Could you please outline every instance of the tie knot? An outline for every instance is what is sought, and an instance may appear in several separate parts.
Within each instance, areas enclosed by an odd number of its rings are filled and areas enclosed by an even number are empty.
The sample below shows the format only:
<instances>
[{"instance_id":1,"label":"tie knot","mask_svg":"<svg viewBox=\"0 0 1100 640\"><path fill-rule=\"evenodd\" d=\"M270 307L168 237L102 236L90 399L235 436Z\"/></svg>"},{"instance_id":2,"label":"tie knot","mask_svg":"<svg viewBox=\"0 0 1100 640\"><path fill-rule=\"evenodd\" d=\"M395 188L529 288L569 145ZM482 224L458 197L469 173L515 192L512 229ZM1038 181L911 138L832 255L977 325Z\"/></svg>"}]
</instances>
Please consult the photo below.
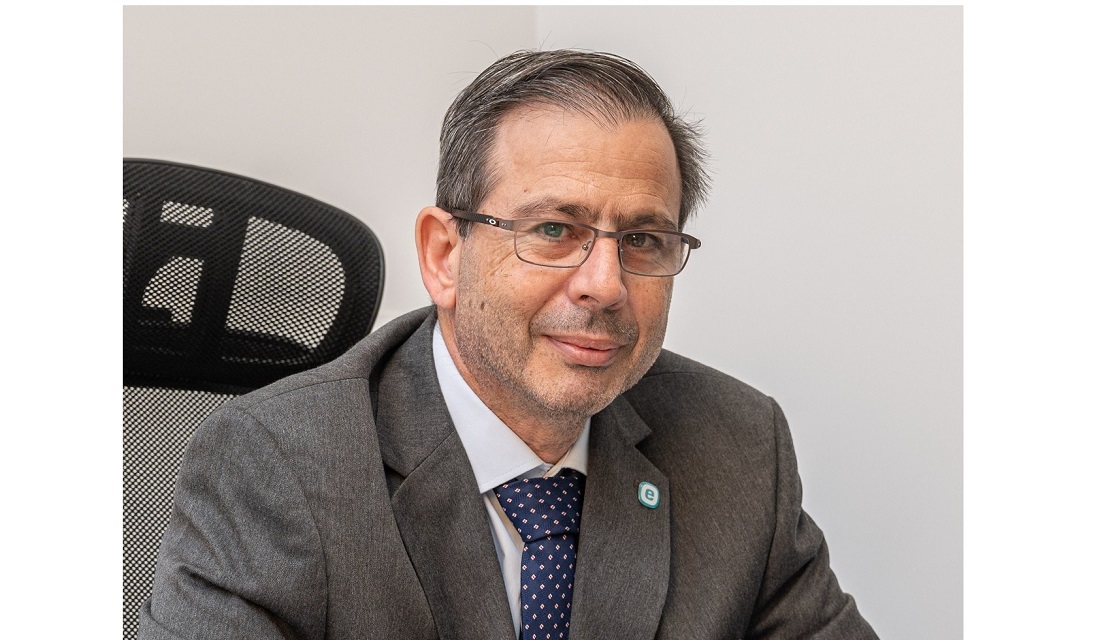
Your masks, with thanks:
<instances>
[{"instance_id":1,"label":"tie knot","mask_svg":"<svg viewBox=\"0 0 1100 640\"><path fill-rule=\"evenodd\" d=\"M585 476L578 475L558 475L546 478L518 479L501 485L494 489L501 507L520 535L525 544L554 535L577 534L580 523Z\"/></svg>"}]
</instances>

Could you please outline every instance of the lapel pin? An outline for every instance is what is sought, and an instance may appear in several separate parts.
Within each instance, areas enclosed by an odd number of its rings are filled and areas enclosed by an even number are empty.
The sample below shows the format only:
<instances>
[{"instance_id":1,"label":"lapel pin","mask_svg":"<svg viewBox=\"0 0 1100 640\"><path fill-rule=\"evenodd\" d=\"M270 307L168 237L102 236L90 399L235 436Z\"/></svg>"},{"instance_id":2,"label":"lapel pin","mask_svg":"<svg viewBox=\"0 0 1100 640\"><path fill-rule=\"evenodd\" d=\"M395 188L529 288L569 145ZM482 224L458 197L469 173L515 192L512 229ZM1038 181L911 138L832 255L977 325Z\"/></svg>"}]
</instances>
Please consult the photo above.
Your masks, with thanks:
<instances>
[{"instance_id":1,"label":"lapel pin","mask_svg":"<svg viewBox=\"0 0 1100 640\"><path fill-rule=\"evenodd\" d=\"M655 509L659 505L660 499L660 492L658 488L650 482L644 481L639 484L638 491L638 501L644 506L651 509Z\"/></svg>"}]
</instances>

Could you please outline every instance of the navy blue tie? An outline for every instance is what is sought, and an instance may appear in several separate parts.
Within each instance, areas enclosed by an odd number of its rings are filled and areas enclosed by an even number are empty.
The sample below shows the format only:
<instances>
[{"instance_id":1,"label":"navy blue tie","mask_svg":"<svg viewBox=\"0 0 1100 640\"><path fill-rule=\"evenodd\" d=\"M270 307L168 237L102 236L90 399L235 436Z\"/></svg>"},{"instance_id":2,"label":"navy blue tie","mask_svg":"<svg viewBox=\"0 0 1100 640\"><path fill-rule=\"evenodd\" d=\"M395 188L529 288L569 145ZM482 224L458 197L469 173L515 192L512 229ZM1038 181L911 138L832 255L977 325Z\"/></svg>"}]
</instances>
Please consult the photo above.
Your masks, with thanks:
<instances>
[{"instance_id":1,"label":"navy blue tie","mask_svg":"<svg viewBox=\"0 0 1100 640\"><path fill-rule=\"evenodd\" d=\"M525 543L521 565L521 640L566 640L569 634L578 531L580 522L585 476L565 469L562 474L553 477L513 480L494 489L501 506Z\"/></svg>"}]
</instances>

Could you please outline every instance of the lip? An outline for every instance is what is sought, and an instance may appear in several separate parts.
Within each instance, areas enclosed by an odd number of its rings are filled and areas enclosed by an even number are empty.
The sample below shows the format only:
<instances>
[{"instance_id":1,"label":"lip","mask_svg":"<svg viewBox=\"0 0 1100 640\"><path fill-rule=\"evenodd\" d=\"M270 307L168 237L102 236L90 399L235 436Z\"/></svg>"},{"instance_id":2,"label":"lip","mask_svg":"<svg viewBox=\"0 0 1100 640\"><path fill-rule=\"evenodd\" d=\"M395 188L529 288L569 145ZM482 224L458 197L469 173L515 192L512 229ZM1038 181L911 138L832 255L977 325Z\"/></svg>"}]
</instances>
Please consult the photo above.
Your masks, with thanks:
<instances>
[{"instance_id":1,"label":"lip","mask_svg":"<svg viewBox=\"0 0 1100 640\"><path fill-rule=\"evenodd\" d=\"M613 340L581 336L554 336L546 335L547 340L572 363L579 365L593 367L600 367L609 365L624 345Z\"/></svg>"}]
</instances>

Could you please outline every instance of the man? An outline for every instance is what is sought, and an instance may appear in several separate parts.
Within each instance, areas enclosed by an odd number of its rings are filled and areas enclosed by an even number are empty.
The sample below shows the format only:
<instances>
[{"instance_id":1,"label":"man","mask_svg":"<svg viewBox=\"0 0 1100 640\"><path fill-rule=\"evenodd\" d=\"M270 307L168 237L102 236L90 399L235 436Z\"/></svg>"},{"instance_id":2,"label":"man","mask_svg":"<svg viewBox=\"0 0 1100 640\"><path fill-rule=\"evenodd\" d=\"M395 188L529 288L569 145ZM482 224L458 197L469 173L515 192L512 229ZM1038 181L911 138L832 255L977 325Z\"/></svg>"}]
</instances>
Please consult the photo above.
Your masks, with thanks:
<instances>
[{"instance_id":1,"label":"man","mask_svg":"<svg viewBox=\"0 0 1100 640\"><path fill-rule=\"evenodd\" d=\"M437 204L420 212L414 228L422 276L435 307L406 315L381 328L335 362L236 399L216 414L196 433L183 463L172 520L162 545L153 595L142 611L141 637L448 638L875 638L834 578L821 532L803 511L793 449L782 413L770 398L713 369L661 350L674 281L699 241L681 232L688 215L703 201L706 183L698 132L674 114L665 95L640 68L616 56L570 51L516 53L493 64L456 98L443 123Z\"/></svg>"}]
</instances>

